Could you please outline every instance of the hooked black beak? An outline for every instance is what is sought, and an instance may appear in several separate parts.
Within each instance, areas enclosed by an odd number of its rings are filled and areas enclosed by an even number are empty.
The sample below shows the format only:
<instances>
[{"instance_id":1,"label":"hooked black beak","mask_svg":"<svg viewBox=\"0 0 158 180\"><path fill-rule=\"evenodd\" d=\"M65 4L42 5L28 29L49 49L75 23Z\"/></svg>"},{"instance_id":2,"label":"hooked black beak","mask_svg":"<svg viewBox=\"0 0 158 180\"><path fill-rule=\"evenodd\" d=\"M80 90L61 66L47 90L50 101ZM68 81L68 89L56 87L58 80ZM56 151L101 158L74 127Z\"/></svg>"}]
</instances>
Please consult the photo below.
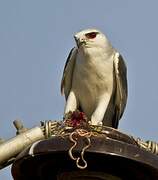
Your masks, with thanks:
<instances>
[{"instance_id":1,"label":"hooked black beak","mask_svg":"<svg viewBox=\"0 0 158 180\"><path fill-rule=\"evenodd\" d=\"M74 38L77 43L78 39L75 35L74 37Z\"/></svg>"},{"instance_id":2,"label":"hooked black beak","mask_svg":"<svg viewBox=\"0 0 158 180\"><path fill-rule=\"evenodd\" d=\"M78 37L74 36L74 38L76 42L78 49L81 45L86 44L86 41L83 39L80 40Z\"/></svg>"},{"instance_id":3,"label":"hooked black beak","mask_svg":"<svg viewBox=\"0 0 158 180\"><path fill-rule=\"evenodd\" d=\"M78 39L75 35L74 38L78 47L79 47L79 37Z\"/></svg>"}]
</instances>

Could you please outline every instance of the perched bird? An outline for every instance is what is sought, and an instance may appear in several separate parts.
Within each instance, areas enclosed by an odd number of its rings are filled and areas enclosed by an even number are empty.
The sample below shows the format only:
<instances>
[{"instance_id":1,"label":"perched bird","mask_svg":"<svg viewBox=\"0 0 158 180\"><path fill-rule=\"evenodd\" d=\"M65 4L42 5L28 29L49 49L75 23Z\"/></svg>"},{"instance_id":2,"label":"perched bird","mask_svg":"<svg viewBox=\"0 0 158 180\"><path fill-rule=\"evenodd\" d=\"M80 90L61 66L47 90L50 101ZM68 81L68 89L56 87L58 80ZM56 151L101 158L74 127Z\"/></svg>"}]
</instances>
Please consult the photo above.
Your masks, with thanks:
<instances>
[{"instance_id":1,"label":"perched bird","mask_svg":"<svg viewBox=\"0 0 158 180\"><path fill-rule=\"evenodd\" d=\"M92 125L104 125L116 128L118 127L118 123L124 111L126 105L127 97L127 77L126 66L124 61L122 57L117 50L113 48L111 44L105 35L100 31L96 29L86 29L75 34L74 37L77 46L72 49L67 59L63 74L61 85L61 91L65 94L66 102L64 114L68 113L70 111L75 111L77 108L84 112Z\"/></svg>"}]
</instances>

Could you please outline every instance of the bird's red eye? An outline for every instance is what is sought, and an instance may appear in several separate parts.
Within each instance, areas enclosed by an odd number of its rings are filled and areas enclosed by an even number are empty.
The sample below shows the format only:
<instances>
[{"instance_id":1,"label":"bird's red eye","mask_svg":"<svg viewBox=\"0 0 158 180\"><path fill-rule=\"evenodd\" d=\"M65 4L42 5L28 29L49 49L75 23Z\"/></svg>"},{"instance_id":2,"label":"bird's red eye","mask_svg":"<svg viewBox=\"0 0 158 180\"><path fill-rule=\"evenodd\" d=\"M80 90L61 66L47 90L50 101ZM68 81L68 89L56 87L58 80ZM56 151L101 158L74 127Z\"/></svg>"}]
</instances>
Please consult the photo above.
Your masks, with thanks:
<instances>
[{"instance_id":1,"label":"bird's red eye","mask_svg":"<svg viewBox=\"0 0 158 180\"><path fill-rule=\"evenodd\" d=\"M97 32L93 32L85 34L85 36L89 39L93 39L97 36Z\"/></svg>"}]
</instances>

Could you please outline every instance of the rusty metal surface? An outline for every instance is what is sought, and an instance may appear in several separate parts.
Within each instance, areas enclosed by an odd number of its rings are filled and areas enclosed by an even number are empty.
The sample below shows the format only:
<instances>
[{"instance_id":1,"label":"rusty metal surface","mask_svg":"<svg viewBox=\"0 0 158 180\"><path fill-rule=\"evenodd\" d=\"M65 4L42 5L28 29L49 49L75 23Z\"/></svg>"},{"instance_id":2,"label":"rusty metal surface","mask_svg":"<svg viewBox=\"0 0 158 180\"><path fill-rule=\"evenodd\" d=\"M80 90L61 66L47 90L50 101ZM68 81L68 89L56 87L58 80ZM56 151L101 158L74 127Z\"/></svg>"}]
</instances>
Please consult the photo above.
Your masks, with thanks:
<instances>
[{"instance_id":1,"label":"rusty metal surface","mask_svg":"<svg viewBox=\"0 0 158 180\"><path fill-rule=\"evenodd\" d=\"M106 136L105 134L91 137L91 146L86 150L85 154L85 158L89 166L84 170L77 169L75 162L71 160L68 154L68 151L72 145L70 141L68 136L63 137L59 136L53 137L50 139L41 141L33 145L29 148L22 152L17 158L12 167L12 174L15 180L36 179L51 179L56 180L57 178L61 180L62 174L67 173L64 176L65 180L69 178L69 180L74 179L90 179L90 175L92 172L96 172L100 174L104 173L115 176L122 179L150 179L154 180L158 179L158 156L152 154L140 148L131 140L124 141L127 137L117 131L112 140L111 136ZM79 155L82 149L85 144L85 138L79 138L78 144L75 148L74 151L76 155ZM77 173L82 172L84 176L79 175L75 177L75 174L72 179L72 175L71 172ZM98 175L92 179L100 180ZM115 134L114 130L112 133Z\"/></svg>"},{"instance_id":2,"label":"rusty metal surface","mask_svg":"<svg viewBox=\"0 0 158 180\"><path fill-rule=\"evenodd\" d=\"M8 140L4 140L0 139L0 169L4 168L9 165L13 163L16 158L25 148L34 143L35 146L37 140L48 139L55 136L57 137L60 136L65 136L73 133L72 137L69 139L73 142L75 142L73 138L75 134L78 134L78 136L84 136L88 143L83 149L82 153L80 154L84 154L84 151L89 148L90 143L91 144L90 140L92 136L96 134L100 136L103 135L107 139L109 138L113 140L118 141L125 143L134 145L139 147L140 148L150 152L154 154L158 155L158 143L148 140L149 141L144 141L139 138L133 138L133 137L123 133L113 128L105 126L96 126L90 125L84 122L75 127L71 126L73 125L72 120L74 119L68 119L64 121L42 121L41 123L41 127L31 128L33 129L28 129L24 127L21 121L17 120L13 122L17 130L17 136ZM76 165L80 168L86 168L87 166L86 160L83 166L78 165L80 164ZM73 160L73 154L69 150L69 154ZM84 161L83 155L82 155L81 159ZM38 132L37 134L37 130L38 128Z\"/></svg>"}]
</instances>

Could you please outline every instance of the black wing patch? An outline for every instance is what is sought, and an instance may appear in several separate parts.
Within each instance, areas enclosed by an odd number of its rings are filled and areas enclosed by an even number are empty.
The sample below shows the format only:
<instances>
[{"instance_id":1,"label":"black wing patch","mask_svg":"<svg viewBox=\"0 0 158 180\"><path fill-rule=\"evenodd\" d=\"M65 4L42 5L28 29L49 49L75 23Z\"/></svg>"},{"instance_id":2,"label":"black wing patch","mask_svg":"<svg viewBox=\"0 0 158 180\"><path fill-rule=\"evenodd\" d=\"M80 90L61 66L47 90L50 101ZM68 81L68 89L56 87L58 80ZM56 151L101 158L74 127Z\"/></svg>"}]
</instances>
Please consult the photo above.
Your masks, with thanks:
<instances>
[{"instance_id":1,"label":"black wing patch","mask_svg":"<svg viewBox=\"0 0 158 180\"><path fill-rule=\"evenodd\" d=\"M74 66L75 65L76 55L77 51L75 47L73 48L72 48L70 52L66 61L63 73L61 84L61 91L62 95L64 92L66 99L67 99L69 92L71 88L72 79Z\"/></svg>"},{"instance_id":2,"label":"black wing patch","mask_svg":"<svg viewBox=\"0 0 158 180\"><path fill-rule=\"evenodd\" d=\"M115 114L112 125L115 128L117 128L118 124L119 121L122 116L126 105L128 92L127 81L127 70L126 65L124 61L122 56L119 54L117 54L118 56L114 61L115 74L116 82L116 86L115 103Z\"/></svg>"}]
</instances>

